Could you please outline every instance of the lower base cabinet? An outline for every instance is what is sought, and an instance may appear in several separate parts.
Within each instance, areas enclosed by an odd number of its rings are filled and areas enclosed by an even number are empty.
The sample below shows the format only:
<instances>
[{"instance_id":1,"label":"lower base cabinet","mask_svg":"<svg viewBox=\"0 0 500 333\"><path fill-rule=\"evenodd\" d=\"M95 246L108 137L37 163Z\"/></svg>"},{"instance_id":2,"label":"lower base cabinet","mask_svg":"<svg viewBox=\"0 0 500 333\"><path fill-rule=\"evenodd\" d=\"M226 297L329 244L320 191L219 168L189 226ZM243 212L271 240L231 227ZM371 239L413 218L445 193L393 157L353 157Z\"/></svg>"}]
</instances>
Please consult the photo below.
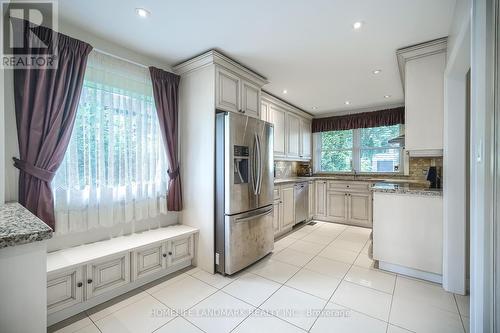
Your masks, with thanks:
<instances>
[{"instance_id":1,"label":"lower base cabinet","mask_svg":"<svg viewBox=\"0 0 500 333\"><path fill-rule=\"evenodd\" d=\"M70 308L98 296L126 286L132 282L165 270L191 261L194 256L194 238L193 233L185 236L136 248L131 250L100 258L86 264L48 274L47 279L47 311L48 315Z\"/></svg>"},{"instance_id":2,"label":"lower base cabinet","mask_svg":"<svg viewBox=\"0 0 500 333\"><path fill-rule=\"evenodd\" d=\"M47 279L47 310L48 314L51 314L66 308L73 306L82 302L83 300L83 267L78 267L53 274L50 274Z\"/></svg>"},{"instance_id":3,"label":"lower base cabinet","mask_svg":"<svg viewBox=\"0 0 500 333\"><path fill-rule=\"evenodd\" d=\"M369 189L370 183L354 182L346 182L317 180L314 185L315 187L314 194L315 192L314 205L315 209L314 216L315 219L333 222L337 222L366 227L372 227L372 194Z\"/></svg>"},{"instance_id":4,"label":"lower base cabinet","mask_svg":"<svg viewBox=\"0 0 500 333\"><path fill-rule=\"evenodd\" d=\"M275 237L280 235L291 230L295 222L295 212L294 189L294 184L285 184L287 185L275 186L274 191L273 216L273 225L274 233Z\"/></svg>"}]
</instances>

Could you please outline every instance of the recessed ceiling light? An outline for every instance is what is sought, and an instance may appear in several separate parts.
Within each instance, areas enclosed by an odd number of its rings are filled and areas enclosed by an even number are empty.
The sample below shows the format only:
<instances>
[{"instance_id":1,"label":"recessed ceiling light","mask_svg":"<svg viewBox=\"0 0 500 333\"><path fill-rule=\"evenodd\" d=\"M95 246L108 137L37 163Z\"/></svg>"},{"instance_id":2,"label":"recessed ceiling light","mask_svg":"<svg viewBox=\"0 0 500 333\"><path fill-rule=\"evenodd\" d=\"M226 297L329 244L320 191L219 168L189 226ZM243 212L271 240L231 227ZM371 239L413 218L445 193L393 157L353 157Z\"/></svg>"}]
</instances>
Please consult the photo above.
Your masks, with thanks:
<instances>
[{"instance_id":1,"label":"recessed ceiling light","mask_svg":"<svg viewBox=\"0 0 500 333\"><path fill-rule=\"evenodd\" d=\"M283 94L287 94L287 90L285 90L287 89L283 90Z\"/></svg>"},{"instance_id":2,"label":"recessed ceiling light","mask_svg":"<svg viewBox=\"0 0 500 333\"><path fill-rule=\"evenodd\" d=\"M385 95L384 98L388 99L389 97L390 99L391 95Z\"/></svg>"},{"instance_id":3,"label":"recessed ceiling light","mask_svg":"<svg viewBox=\"0 0 500 333\"><path fill-rule=\"evenodd\" d=\"M349 105L352 103L349 101L345 101L344 103L345 105Z\"/></svg>"},{"instance_id":4,"label":"recessed ceiling light","mask_svg":"<svg viewBox=\"0 0 500 333\"><path fill-rule=\"evenodd\" d=\"M374 69L376 70L373 70L373 74L377 74L381 73L382 70L378 69Z\"/></svg>"},{"instance_id":5,"label":"recessed ceiling light","mask_svg":"<svg viewBox=\"0 0 500 333\"><path fill-rule=\"evenodd\" d=\"M145 18L150 16L150 12L147 10L143 8L136 8L136 10L135 10L137 15L142 18Z\"/></svg>"},{"instance_id":6,"label":"recessed ceiling light","mask_svg":"<svg viewBox=\"0 0 500 333\"><path fill-rule=\"evenodd\" d=\"M319 107L313 106L312 109L315 110Z\"/></svg>"},{"instance_id":7,"label":"recessed ceiling light","mask_svg":"<svg viewBox=\"0 0 500 333\"><path fill-rule=\"evenodd\" d=\"M353 25L353 28L356 30L360 29L363 25L363 22L359 21L357 23L356 21Z\"/></svg>"}]
</instances>

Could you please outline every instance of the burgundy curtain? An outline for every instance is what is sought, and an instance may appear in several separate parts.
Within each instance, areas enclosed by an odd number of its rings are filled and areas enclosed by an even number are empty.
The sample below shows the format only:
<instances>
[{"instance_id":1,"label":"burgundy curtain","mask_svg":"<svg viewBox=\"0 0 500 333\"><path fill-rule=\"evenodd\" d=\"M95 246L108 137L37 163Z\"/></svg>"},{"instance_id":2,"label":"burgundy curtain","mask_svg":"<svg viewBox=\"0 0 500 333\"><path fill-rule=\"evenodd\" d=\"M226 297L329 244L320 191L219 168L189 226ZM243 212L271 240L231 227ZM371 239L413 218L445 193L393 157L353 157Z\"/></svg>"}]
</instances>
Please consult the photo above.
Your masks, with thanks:
<instances>
[{"instance_id":1,"label":"burgundy curtain","mask_svg":"<svg viewBox=\"0 0 500 333\"><path fill-rule=\"evenodd\" d=\"M339 130L346 130L360 128L364 128L385 126L389 126L399 124L404 124L405 120L405 114L404 107L397 108L389 109L378 111L368 112L346 115L323 118L314 118L312 124L312 133Z\"/></svg>"},{"instance_id":2,"label":"burgundy curtain","mask_svg":"<svg viewBox=\"0 0 500 333\"><path fill-rule=\"evenodd\" d=\"M57 43L57 67L53 69L14 69L14 88L16 117L20 159L14 158L15 166L20 170L19 181L19 202L46 223L53 229L55 225L53 198L50 184L63 159L70 137L82 88L88 53L93 48L88 44L43 27L29 29L42 41L47 45L51 46ZM30 54L30 49L25 49L26 54Z\"/></svg>"},{"instance_id":3,"label":"burgundy curtain","mask_svg":"<svg viewBox=\"0 0 500 333\"><path fill-rule=\"evenodd\" d=\"M162 70L154 67L149 67L151 77L156 108L163 139L166 149L167 158L169 163L169 168L168 173L169 179L169 190L167 198L167 209L170 211L178 211L182 210L182 204L181 181L179 170L178 153L178 89L180 76Z\"/></svg>"}]
</instances>

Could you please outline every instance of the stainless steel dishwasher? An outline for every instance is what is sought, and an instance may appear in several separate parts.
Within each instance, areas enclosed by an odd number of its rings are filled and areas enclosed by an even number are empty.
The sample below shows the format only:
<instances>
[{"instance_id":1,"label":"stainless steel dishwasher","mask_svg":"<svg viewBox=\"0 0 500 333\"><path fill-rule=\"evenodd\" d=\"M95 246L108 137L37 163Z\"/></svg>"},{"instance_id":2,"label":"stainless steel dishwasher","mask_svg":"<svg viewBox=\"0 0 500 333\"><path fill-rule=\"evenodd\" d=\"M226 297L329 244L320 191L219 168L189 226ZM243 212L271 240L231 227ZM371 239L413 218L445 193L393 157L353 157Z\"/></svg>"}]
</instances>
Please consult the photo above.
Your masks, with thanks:
<instances>
[{"instance_id":1,"label":"stainless steel dishwasher","mask_svg":"<svg viewBox=\"0 0 500 333\"><path fill-rule=\"evenodd\" d=\"M308 182L301 182L295 184L294 189L295 213L295 224L305 221L308 217L309 213L308 211L309 207L308 196L309 198L309 189Z\"/></svg>"}]
</instances>

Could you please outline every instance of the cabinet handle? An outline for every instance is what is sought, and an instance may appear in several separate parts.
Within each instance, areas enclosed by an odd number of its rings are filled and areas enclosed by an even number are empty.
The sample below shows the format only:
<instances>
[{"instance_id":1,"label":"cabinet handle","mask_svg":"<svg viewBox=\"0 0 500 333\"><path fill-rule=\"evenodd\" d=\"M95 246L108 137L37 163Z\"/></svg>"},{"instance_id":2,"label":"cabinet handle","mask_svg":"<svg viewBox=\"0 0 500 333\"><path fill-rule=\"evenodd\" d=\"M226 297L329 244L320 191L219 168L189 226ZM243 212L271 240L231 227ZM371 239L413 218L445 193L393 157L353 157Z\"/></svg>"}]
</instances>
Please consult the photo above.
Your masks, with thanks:
<instances>
[{"instance_id":1,"label":"cabinet handle","mask_svg":"<svg viewBox=\"0 0 500 333\"><path fill-rule=\"evenodd\" d=\"M82 287L83 285L83 283L82 282L78 282L77 285L77 287Z\"/></svg>"},{"instance_id":2,"label":"cabinet handle","mask_svg":"<svg viewBox=\"0 0 500 333\"><path fill-rule=\"evenodd\" d=\"M170 251L169 250L168 255L172 255L172 252Z\"/></svg>"},{"instance_id":3,"label":"cabinet handle","mask_svg":"<svg viewBox=\"0 0 500 333\"><path fill-rule=\"evenodd\" d=\"M164 252L163 257L166 257L168 255L165 253Z\"/></svg>"},{"instance_id":4,"label":"cabinet handle","mask_svg":"<svg viewBox=\"0 0 500 333\"><path fill-rule=\"evenodd\" d=\"M94 281L92 279L88 279L87 282L89 284L90 284Z\"/></svg>"}]
</instances>

